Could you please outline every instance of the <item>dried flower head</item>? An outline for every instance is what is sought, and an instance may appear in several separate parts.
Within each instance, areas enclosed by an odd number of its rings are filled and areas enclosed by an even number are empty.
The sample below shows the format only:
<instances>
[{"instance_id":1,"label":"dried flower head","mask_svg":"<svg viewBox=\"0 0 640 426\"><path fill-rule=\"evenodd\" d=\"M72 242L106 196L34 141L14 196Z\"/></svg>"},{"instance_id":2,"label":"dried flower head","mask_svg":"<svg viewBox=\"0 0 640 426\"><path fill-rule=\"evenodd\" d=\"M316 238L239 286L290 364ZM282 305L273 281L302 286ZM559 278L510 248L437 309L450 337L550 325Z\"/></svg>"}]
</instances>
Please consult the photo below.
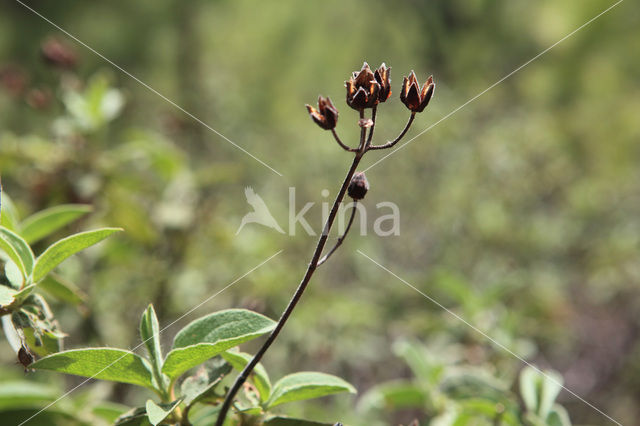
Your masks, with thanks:
<instances>
[{"instance_id":1,"label":"dried flower head","mask_svg":"<svg viewBox=\"0 0 640 426\"><path fill-rule=\"evenodd\" d=\"M435 87L432 76L429 77L423 86L421 90L414 72L413 70L408 77L404 77L404 79L400 96L401 101L413 112L422 112L428 104L433 95Z\"/></svg>"},{"instance_id":2,"label":"dried flower head","mask_svg":"<svg viewBox=\"0 0 640 426\"><path fill-rule=\"evenodd\" d=\"M319 96L318 101L318 109L315 108L307 104L306 107L312 120L322 128L326 130L330 130L335 128L338 120L338 111L331 102L330 98Z\"/></svg>"},{"instance_id":3,"label":"dried flower head","mask_svg":"<svg viewBox=\"0 0 640 426\"><path fill-rule=\"evenodd\" d=\"M374 72L375 81L380 85L380 89L378 95L378 102L385 102L389 98L391 94L390 81L390 68L383 62L379 68Z\"/></svg>"},{"instance_id":4,"label":"dried flower head","mask_svg":"<svg viewBox=\"0 0 640 426\"><path fill-rule=\"evenodd\" d=\"M359 72L353 72L352 76L345 84L347 90L346 101L349 106L357 110L361 110L372 107L378 103L378 98L381 85L377 82L374 74L367 63L365 62L362 68Z\"/></svg>"},{"instance_id":5,"label":"dried flower head","mask_svg":"<svg viewBox=\"0 0 640 426\"><path fill-rule=\"evenodd\" d=\"M356 200L360 200L364 198L366 194L369 189L369 184L367 180L364 172L356 172L353 176L348 187L347 193L352 199Z\"/></svg>"}]
</instances>

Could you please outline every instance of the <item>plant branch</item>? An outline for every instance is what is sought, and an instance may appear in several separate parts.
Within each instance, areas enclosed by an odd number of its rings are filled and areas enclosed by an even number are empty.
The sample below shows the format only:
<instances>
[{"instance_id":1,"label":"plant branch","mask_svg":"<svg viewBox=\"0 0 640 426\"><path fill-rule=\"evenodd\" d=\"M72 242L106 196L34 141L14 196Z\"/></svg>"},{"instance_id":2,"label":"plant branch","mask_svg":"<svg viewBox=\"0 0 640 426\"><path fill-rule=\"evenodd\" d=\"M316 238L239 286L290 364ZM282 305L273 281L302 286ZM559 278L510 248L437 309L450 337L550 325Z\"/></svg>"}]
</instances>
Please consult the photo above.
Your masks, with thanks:
<instances>
[{"instance_id":1,"label":"plant branch","mask_svg":"<svg viewBox=\"0 0 640 426\"><path fill-rule=\"evenodd\" d=\"M354 220L356 209L357 211L357 200L354 200L350 218L346 228L342 236L339 237L335 245L330 249L328 253L319 260L316 266L319 266L326 262L328 259L337 249L342 243L346 237L349 231Z\"/></svg>"},{"instance_id":2,"label":"plant branch","mask_svg":"<svg viewBox=\"0 0 640 426\"><path fill-rule=\"evenodd\" d=\"M372 139L376 122L377 109L377 105L372 108L372 114L371 119L373 123L370 129L368 137L365 146L368 148L370 146Z\"/></svg>"},{"instance_id":3,"label":"plant branch","mask_svg":"<svg viewBox=\"0 0 640 426\"><path fill-rule=\"evenodd\" d=\"M357 149L355 148L351 148L342 142L334 128L330 130L331 131L337 143L345 150L349 152L357 152Z\"/></svg>"},{"instance_id":4,"label":"plant branch","mask_svg":"<svg viewBox=\"0 0 640 426\"><path fill-rule=\"evenodd\" d=\"M409 129L414 120L416 113L412 112L404 128L400 134L392 141L390 141L382 145L375 145L369 146L367 150L372 150L387 149L392 147L402 139L405 135Z\"/></svg>"},{"instance_id":5,"label":"plant branch","mask_svg":"<svg viewBox=\"0 0 640 426\"><path fill-rule=\"evenodd\" d=\"M277 337L287 321L306 289L309 282L317 267L319 259L328 238L328 236L337 214L338 208L344 197L353 176L365 152L365 142L366 128L362 128L361 133L360 144L331 209L322 233L319 238L311 260L308 265L305 273L294 294L283 312L274 329L252 359L241 372L228 392L223 403L216 421L215 426L223 426L228 411L232 404L235 396L255 367ZM360 116L361 120L364 116L364 110L360 110Z\"/></svg>"}]
</instances>

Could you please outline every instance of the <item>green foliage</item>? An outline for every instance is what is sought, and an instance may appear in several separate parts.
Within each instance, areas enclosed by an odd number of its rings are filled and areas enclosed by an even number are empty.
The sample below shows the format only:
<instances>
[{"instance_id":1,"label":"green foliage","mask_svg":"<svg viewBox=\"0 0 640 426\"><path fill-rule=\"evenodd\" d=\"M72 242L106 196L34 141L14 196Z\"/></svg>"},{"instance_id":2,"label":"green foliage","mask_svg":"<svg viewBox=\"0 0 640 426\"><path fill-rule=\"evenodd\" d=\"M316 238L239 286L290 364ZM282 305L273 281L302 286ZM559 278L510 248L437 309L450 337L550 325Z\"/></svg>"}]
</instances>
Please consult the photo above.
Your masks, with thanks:
<instances>
[{"instance_id":1,"label":"green foliage","mask_svg":"<svg viewBox=\"0 0 640 426\"><path fill-rule=\"evenodd\" d=\"M33 281L37 283L42 279L58 265L67 258L103 240L114 233L123 230L118 228L104 228L85 232L73 235L60 240L50 246L38 257L33 270Z\"/></svg>"},{"instance_id":2,"label":"green foliage","mask_svg":"<svg viewBox=\"0 0 640 426\"><path fill-rule=\"evenodd\" d=\"M394 345L397 353L407 363L415 377L410 380L398 380L376 385L365 394L359 404L359 412L373 422L378 421L381 412L408 409L421 410L431 424L465 425L471 423L486 424L546 426L556 425L571 426L570 421L565 409L554 402L562 386L562 378L557 372L547 371L542 375L535 369L529 366L522 369L519 379L521 397L524 402L524 409L521 408L518 398L512 391L513 383L507 383L505 379L488 373L490 369L479 366L462 365L450 360L438 353L441 349L430 347L407 341L399 341Z\"/></svg>"},{"instance_id":3,"label":"green foliage","mask_svg":"<svg viewBox=\"0 0 640 426\"><path fill-rule=\"evenodd\" d=\"M20 225L20 233L28 244L32 244L37 242L93 210L90 205L71 205L62 205L49 208L36 213L26 218Z\"/></svg>"},{"instance_id":4,"label":"green foliage","mask_svg":"<svg viewBox=\"0 0 640 426\"><path fill-rule=\"evenodd\" d=\"M270 408L288 402L316 398L343 392L356 393L356 389L351 385L345 381L337 377L323 373L313 372L298 372L284 377L275 383L270 397L266 404Z\"/></svg>"},{"instance_id":5,"label":"green foliage","mask_svg":"<svg viewBox=\"0 0 640 426\"><path fill-rule=\"evenodd\" d=\"M152 378L151 366L149 362L141 357L131 352L123 350L110 348L90 348L86 349L78 349L55 353L41 359L30 365L30 368L38 370L47 370L87 377L133 384L154 389Z\"/></svg>"},{"instance_id":6,"label":"green foliage","mask_svg":"<svg viewBox=\"0 0 640 426\"><path fill-rule=\"evenodd\" d=\"M36 370L46 370L98 379L138 385L154 391L160 398L159 403L149 399L143 407L134 408L120 416L115 423L121 425L143 424L148 420L153 426L165 421L185 421L194 406L210 404L219 406L225 394L219 390L224 379L234 368L241 369L250 359L250 355L237 351L236 345L256 338L272 330L276 322L260 314L244 309L225 310L207 315L188 324L176 334L173 345L174 349L163 359L159 336L159 325L153 306L149 305L142 315L140 325L140 336L147 351L148 359L128 351L111 348L97 348L77 349L53 353L28 366ZM284 377L275 384L272 392L269 378L265 368L261 366L253 373L252 378L258 390L258 399L249 391L237 404L240 418L252 417L254 424L258 425L274 416L270 411L275 406L288 402L312 399L344 392L356 393L355 388L344 380L331 375L314 372L299 372ZM200 364L198 369L187 377L177 386L176 379L184 373ZM178 399L171 399L179 392Z\"/></svg>"},{"instance_id":7,"label":"green foliage","mask_svg":"<svg viewBox=\"0 0 640 426\"><path fill-rule=\"evenodd\" d=\"M105 228L79 233L59 240L48 247L43 253L36 257L29 243L34 243L48 236L91 210L85 206L68 205L49 209L39 212L20 222L17 212L11 212L12 219L9 223L15 231L0 225L0 257L4 262L4 275L6 282L0 283L0 314L4 332L17 355L21 350L43 356L58 352L61 348L64 335L59 329L58 324L48 303L38 290L42 290L60 300L76 305L82 303L85 298L84 294L73 284L52 273L55 268L67 258L103 240L121 229ZM29 363L26 359L18 359L26 368ZM5 194L5 208L7 198Z\"/></svg>"}]
</instances>

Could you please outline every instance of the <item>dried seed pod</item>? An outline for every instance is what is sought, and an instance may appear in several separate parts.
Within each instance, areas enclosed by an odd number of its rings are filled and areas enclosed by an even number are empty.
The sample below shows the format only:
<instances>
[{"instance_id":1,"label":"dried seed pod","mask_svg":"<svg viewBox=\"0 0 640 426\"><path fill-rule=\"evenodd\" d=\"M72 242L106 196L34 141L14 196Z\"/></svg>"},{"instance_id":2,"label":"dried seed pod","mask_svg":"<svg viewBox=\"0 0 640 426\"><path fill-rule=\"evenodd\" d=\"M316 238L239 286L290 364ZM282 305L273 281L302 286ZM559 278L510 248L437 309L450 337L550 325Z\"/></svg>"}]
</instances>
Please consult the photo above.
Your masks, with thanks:
<instances>
[{"instance_id":1,"label":"dried seed pod","mask_svg":"<svg viewBox=\"0 0 640 426\"><path fill-rule=\"evenodd\" d=\"M374 73L375 80L377 81L380 86L380 89L378 95L378 102L385 102L389 98L391 94L390 83L390 68L383 62L381 65Z\"/></svg>"},{"instance_id":2,"label":"dried seed pod","mask_svg":"<svg viewBox=\"0 0 640 426\"><path fill-rule=\"evenodd\" d=\"M369 189L369 184L367 180L364 172L356 172L353 176L347 190L349 197L355 200L360 200L364 198L366 194Z\"/></svg>"},{"instance_id":3,"label":"dried seed pod","mask_svg":"<svg viewBox=\"0 0 640 426\"><path fill-rule=\"evenodd\" d=\"M34 358L30 351L29 350L25 345L22 345L18 352L18 361L24 366L25 370L29 367L28 366L34 362Z\"/></svg>"},{"instance_id":4,"label":"dried seed pod","mask_svg":"<svg viewBox=\"0 0 640 426\"><path fill-rule=\"evenodd\" d=\"M306 107L312 120L322 128L326 130L330 130L335 128L338 120L338 111L331 102L330 98L319 96L318 101L318 110L307 103Z\"/></svg>"},{"instance_id":5,"label":"dried seed pod","mask_svg":"<svg viewBox=\"0 0 640 426\"><path fill-rule=\"evenodd\" d=\"M432 76L429 77L421 89L420 88L414 71L412 71L409 76L404 78L400 96L401 101L413 112L419 113L425 109L433 95L435 88L435 84Z\"/></svg>"},{"instance_id":6,"label":"dried seed pod","mask_svg":"<svg viewBox=\"0 0 640 426\"><path fill-rule=\"evenodd\" d=\"M365 62L362 68L359 72L353 72L351 78L344 83L347 90L346 100L348 105L354 109L362 111L366 108L370 108L377 104L379 99L379 92L381 88L381 84L377 82L374 74L367 63Z\"/></svg>"}]
</instances>

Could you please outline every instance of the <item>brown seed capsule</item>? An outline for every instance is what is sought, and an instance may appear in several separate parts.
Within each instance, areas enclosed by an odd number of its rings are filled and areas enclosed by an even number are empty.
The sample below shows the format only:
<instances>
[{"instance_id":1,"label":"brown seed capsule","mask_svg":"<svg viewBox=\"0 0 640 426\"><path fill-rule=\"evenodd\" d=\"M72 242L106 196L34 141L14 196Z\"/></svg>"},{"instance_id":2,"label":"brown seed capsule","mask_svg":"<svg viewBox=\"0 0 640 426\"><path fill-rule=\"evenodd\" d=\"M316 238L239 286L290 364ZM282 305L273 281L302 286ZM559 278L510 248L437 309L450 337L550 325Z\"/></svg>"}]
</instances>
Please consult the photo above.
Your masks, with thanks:
<instances>
[{"instance_id":1,"label":"brown seed capsule","mask_svg":"<svg viewBox=\"0 0 640 426\"><path fill-rule=\"evenodd\" d=\"M360 200L364 198L366 194L369 189L369 184L367 180L364 172L356 172L353 176L349 185L347 192L350 197L355 200Z\"/></svg>"},{"instance_id":2,"label":"brown seed capsule","mask_svg":"<svg viewBox=\"0 0 640 426\"><path fill-rule=\"evenodd\" d=\"M27 369L29 365L33 363L34 359L33 355L31 353L28 348L26 348L23 344L19 350L18 355L18 359L20 363L21 364Z\"/></svg>"},{"instance_id":3,"label":"brown seed capsule","mask_svg":"<svg viewBox=\"0 0 640 426\"><path fill-rule=\"evenodd\" d=\"M307 103L306 107L312 120L322 128L326 130L330 130L335 128L338 120L338 111L331 102L330 98L319 96L318 101L318 110Z\"/></svg>"},{"instance_id":4,"label":"brown seed capsule","mask_svg":"<svg viewBox=\"0 0 640 426\"><path fill-rule=\"evenodd\" d=\"M347 91L346 100L348 105L354 109L359 110L372 107L378 103L379 93L381 86L376 80L374 73L370 69L369 65L365 62L362 68L359 72L353 72L352 76L345 84Z\"/></svg>"},{"instance_id":5,"label":"brown seed capsule","mask_svg":"<svg viewBox=\"0 0 640 426\"><path fill-rule=\"evenodd\" d=\"M432 76L429 77L423 86L421 90L414 72L413 70L409 76L404 78L400 96L401 101L412 111L417 113L423 111L428 104L433 95L435 88L435 84Z\"/></svg>"},{"instance_id":6,"label":"brown seed capsule","mask_svg":"<svg viewBox=\"0 0 640 426\"><path fill-rule=\"evenodd\" d=\"M378 102L385 102L389 98L391 94L390 83L390 68L387 67L385 63L380 64L382 65L374 72L375 81L376 80L380 86L380 89L378 95Z\"/></svg>"}]
</instances>

